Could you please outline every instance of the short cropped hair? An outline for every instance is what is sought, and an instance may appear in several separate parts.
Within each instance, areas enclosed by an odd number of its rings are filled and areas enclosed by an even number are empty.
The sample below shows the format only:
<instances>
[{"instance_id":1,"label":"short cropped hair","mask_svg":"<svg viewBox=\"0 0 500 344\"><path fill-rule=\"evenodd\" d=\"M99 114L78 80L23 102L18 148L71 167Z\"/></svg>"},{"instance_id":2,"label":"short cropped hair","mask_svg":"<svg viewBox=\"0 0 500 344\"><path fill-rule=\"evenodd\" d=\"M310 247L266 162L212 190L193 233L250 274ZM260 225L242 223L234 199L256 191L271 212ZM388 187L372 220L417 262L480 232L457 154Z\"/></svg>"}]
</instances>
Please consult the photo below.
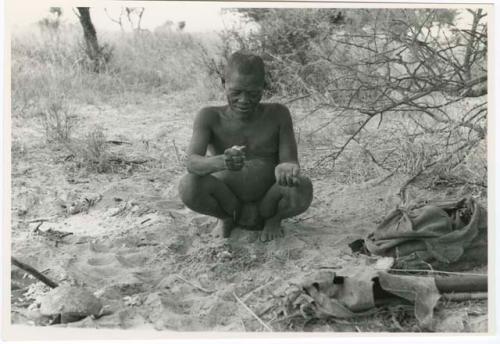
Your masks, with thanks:
<instances>
[{"instance_id":1,"label":"short cropped hair","mask_svg":"<svg viewBox=\"0 0 500 344\"><path fill-rule=\"evenodd\" d=\"M225 79L227 80L230 74L236 71L242 74L248 75L252 75L259 78L264 82L265 76L264 62L260 56L250 53L242 51L237 51L230 56L227 63L225 71Z\"/></svg>"}]
</instances>

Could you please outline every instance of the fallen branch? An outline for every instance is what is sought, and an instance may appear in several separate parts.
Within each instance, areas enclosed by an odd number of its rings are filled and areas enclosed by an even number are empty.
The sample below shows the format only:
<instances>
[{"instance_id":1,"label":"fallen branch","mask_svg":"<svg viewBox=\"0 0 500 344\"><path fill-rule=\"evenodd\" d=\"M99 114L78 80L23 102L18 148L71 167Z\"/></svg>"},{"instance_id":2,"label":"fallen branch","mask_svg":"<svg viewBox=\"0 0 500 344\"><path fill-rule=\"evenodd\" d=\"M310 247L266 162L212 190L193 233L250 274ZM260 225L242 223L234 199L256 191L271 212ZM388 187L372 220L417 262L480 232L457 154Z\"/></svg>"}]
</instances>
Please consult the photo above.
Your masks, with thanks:
<instances>
[{"instance_id":1,"label":"fallen branch","mask_svg":"<svg viewBox=\"0 0 500 344\"><path fill-rule=\"evenodd\" d=\"M406 203L406 191L409 185L417 179L422 173L426 171L430 168L441 162L445 162L453 157L451 156L453 155L448 155L448 156L444 158L438 159L421 167L413 176L406 180L400 188L399 192L398 194L403 203Z\"/></svg>"},{"instance_id":2,"label":"fallen branch","mask_svg":"<svg viewBox=\"0 0 500 344\"><path fill-rule=\"evenodd\" d=\"M452 275L467 276L479 276L483 277L488 275L487 274L475 273L457 272L447 271L435 270L415 269L392 269L392 268L388 270L390 271L401 272L423 272L427 273L446 274Z\"/></svg>"},{"instance_id":3,"label":"fallen branch","mask_svg":"<svg viewBox=\"0 0 500 344\"><path fill-rule=\"evenodd\" d=\"M188 280L181 276L182 275L177 274L176 277L181 280L190 285L202 291L208 293L212 293L216 291L210 290L209 290L198 285Z\"/></svg>"},{"instance_id":4,"label":"fallen branch","mask_svg":"<svg viewBox=\"0 0 500 344\"><path fill-rule=\"evenodd\" d=\"M460 293L446 293L442 294L442 298L448 301L456 301L456 302L472 300L481 300L488 299L488 293L486 292L464 292Z\"/></svg>"},{"instance_id":5,"label":"fallen branch","mask_svg":"<svg viewBox=\"0 0 500 344\"><path fill-rule=\"evenodd\" d=\"M329 154L319 159L314 165L314 167L318 167L324 163L324 161L331 157L334 162L339 156L340 156L347 146L359 133L368 123L373 117L374 116L370 116L362 123L361 124L359 128L353 133L340 149L337 153L335 153Z\"/></svg>"},{"instance_id":6,"label":"fallen branch","mask_svg":"<svg viewBox=\"0 0 500 344\"><path fill-rule=\"evenodd\" d=\"M158 246L159 244L160 243L150 242L145 242L143 243L139 243L135 246L139 247L152 246Z\"/></svg>"},{"instance_id":7,"label":"fallen branch","mask_svg":"<svg viewBox=\"0 0 500 344\"><path fill-rule=\"evenodd\" d=\"M176 158L179 165L182 166L182 160L181 160L178 148L175 142L175 139L172 140L172 145L173 145Z\"/></svg>"},{"instance_id":8,"label":"fallen branch","mask_svg":"<svg viewBox=\"0 0 500 344\"><path fill-rule=\"evenodd\" d=\"M29 265L21 262L16 259L17 258L11 257L11 260L12 264L30 274L48 286L52 288L54 288L58 287L58 284L45 276L37 270Z\"/></svg>"},{"instance_id":9,"label":"fallen branch","mask_svg":"<svg viewBox=\"0 0 500 344\"><path fill-rule=\"evenodd\" d=\"M260 291L264 289L271 284L275 282L275 280L273 280L261 285L256 287L252 289L243 295L242 294L241 298L243 301L247 301L251 296L251 295Z\"/></svg>"},{"instance_id":10,"label":"fallen branch","mask_svg":"<svg viewBox=\"0 0 500 344\"><path fill-rule=\"evenodd\" d=\"M43 223L44 222L48 222L52 220L48 218L38 218L36 219L35 219L27 221L27 223L34 223L39 222Z\"/></svg>"},{"instance_id":11,"label":"fallen branch","mask_svg":"<svg viewBox=\"0 0 500 344\"><path fill-rule=\"evenodd\" d=\"M112 140L107 140L106 143L112 143L110 144L120 145L125 144L132 145L132 143L126 141Z\"/></svg>"},{"instance_id":12,"label":"fallen branch","mask_svg":"<svg viewBox=\"0 0 500 344\"><path fill-rule=\"evenodd\" d=\"M440 163L445 163L452 159L454 155L463 149L467 148L472 146L478 142L478 140L473 141L469 141L459 147L452 152L451 152L446 156L440 158L422 166L420 169L401 186L398 194L401 200L405 203L406 201L406 190L409 185L419 177L422 173L426 171L430 168Z\"/></svg>"},{"instance_id":13,"label":"fallen branch","mask_svg":"<svg viewBox=\"0 0 500 344\"><path fill-rule=\"evenodd\" d=\"M129 160L117 157L113 157L108 159L109 162L115 162L119 164L124 164L128 165L135 164L143 164L151 160L145 159L141 160L137 159L133 160Z\"/></svg>"},{"instance_id":14,"label":"fallen branch","mask_svg":"<svg viewBox=\"0 0 500 344\"><path fill-rule=\"evenodd\" d=\"M307 98L311 96L311 94L307 94L305 95L300 96L287 100L286 99L283 103L287 105L288 105L296 101Z\"/></svg>"},{"instance_id":15,"label":"fallen branch","mask_svg":"<svg viewBox=\"0 0 500 344\"><path fill-rule=\"evenodd\" d=\"M395 171L394 171L390 173L389 173L380 180L373 184L373 186L377 186L383 183L390 178L395 174Z\"/></svg>"},{"instance_id":16,"label":"fallen branch","mask_svg":"<svg viewBox=\"0 0 500 344\"><path fill-rule=\"evenodd\" d=\"M40 232L40 228L44 222L42 221L38 223L36 227L33 231L33 233L37 233Z\"/></svg>"},{"instance_id":17,"label":"fallen branch","mask_svg":"<svg viewBox=\"0 0 500 344\"><path fill-rule=\"evenodd\" d=\"M272 327L267 324L250 309L236 294L233 290L233 295L238 302L264 327L268 330L268 331L273 332L273 331Z\"/></svg>"},{"instance_id":18,"label":"fallen branch","mask_svg":"<svg viewBox=\"0 0 500 344\"><path fill-rule=\"evenodd\" d=\"M379 167L384 170L388 172L390 172L388 168L384 167L380 162L378 162L373 154L370 150L365 147L367 146L362 145L360 141L359 141L355 138L353 138L353 141L357 143L362 149L369 157L372 162Z\"/></svg>"}]
</instances>

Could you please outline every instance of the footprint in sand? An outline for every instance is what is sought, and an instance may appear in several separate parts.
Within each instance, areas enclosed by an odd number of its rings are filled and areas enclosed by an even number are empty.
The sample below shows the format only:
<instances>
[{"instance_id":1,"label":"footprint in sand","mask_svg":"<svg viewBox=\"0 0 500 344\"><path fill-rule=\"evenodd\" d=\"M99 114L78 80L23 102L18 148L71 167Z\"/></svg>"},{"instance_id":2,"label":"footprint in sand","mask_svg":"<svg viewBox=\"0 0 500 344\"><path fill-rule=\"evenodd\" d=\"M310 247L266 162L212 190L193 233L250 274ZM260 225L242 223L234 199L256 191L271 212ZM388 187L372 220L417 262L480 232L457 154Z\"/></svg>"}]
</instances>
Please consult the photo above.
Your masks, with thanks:
<instances>
[{"instance_id":1,"label":"footprint in sand","mask_svg":"<svg viewBox=\"0 0 500 344\"><path fill-rule=\"evenodd\" d=\"M147 253L142 253L135 248L128 248L108 246L98 243L92 243L85 247L66 263L66 269L73 278L92 286L99 287L108 286L118 284L132 284L142 282L136 276L137 272L145 272L147 265L148 256Z\"/></svg>"},{"instance_id":2,"label":"footprint in sand","mask_svg":"<svg viewBox=\"0 0 500 344\"><path fill-rule=\"evenodd\" d=\"M89 258L87 261L87 263L92 266L99 266L112 264L115 260L115 259L114 255L108 255L106 256L101 257Z\"/></svg>"}]
</instances>

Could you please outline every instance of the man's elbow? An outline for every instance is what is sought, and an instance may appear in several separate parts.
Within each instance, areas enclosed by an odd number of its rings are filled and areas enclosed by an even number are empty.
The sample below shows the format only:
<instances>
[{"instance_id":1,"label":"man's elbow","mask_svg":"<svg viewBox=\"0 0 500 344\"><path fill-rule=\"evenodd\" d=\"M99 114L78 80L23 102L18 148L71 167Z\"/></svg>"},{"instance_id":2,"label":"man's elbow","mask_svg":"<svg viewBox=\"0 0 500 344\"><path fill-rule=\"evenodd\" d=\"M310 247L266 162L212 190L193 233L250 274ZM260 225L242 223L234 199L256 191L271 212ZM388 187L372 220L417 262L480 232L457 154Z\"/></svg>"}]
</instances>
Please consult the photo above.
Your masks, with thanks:
<instances>
[{"instance_id":1,"label":"man's elbow","mask_svg":"<svg viewBox=\"0 0 500 344\"><path fill-rule=\"evenodd\" d=\"M191 156L187 158L186 163L186 168L188 172L188 173L200 176L203 176L207 174L203 172L196 158L196 157Z\"/></svg>"},{"instance_id":2,"label":"man's elbow","mask_svg":"<svg viewBox=\"0 0 500 344\"><path fill-rule=\"evenodd\" d=\"M189 156L186 161L186 168L188 172L193 174L197 174L196 171L196 165L194 161L192 156Z\"/></svg>"}]
</instances>

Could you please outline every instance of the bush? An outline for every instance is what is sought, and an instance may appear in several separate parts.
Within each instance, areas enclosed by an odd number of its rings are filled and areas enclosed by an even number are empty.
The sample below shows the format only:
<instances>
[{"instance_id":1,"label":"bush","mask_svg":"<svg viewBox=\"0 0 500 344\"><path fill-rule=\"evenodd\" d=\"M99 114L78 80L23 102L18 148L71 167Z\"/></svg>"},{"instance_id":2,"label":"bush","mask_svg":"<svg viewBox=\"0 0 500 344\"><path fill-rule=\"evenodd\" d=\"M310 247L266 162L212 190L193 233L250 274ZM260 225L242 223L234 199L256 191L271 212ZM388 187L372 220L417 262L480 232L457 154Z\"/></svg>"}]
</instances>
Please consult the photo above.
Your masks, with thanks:
<instances>
[{"instance_id":1,"label":"bush","mask_svg":"<svg viewBox=\"0 0 500 344\"><path fill-rule=\"evenodd\" d=\"M100 126L96 126L84 135L83 138L75 139L65 143L65 147L72 155L73 160L78 168L82 168L90 172L103 173L110 172L112 168L110 160L110 155L107 148L106 138L104 134L103 130Z\"/></svg>"},{"instance_id":2,"label":"bush","mask_svg":"<svg viewBox=\"0 0 500 344\"><path fill-rule=\"evenodd\" d=\"M76 115L72 113L68 105L59 101L51 101L39 114L40 123L44 131L47 142L66 143L70 141L72 132L77 121Z\"/></svg>"}]
</instances>

